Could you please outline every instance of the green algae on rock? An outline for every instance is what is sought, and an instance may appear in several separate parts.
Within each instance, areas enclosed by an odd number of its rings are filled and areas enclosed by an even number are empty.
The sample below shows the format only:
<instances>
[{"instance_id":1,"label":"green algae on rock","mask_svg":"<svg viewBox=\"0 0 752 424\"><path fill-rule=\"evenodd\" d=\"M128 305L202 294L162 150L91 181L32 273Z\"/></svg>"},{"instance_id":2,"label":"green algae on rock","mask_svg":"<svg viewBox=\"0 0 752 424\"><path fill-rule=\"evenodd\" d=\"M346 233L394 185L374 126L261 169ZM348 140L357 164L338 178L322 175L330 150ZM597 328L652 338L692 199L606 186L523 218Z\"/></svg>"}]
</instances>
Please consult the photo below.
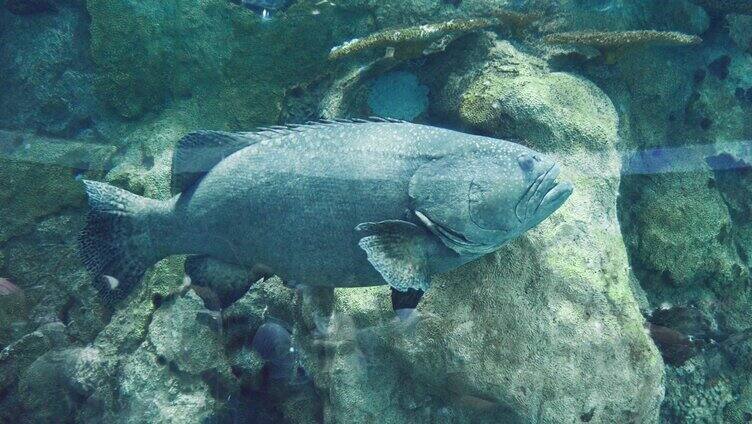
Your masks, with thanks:
<instances>
[{"instance_id":1,"label":"green algae on rock","mask_svg":"<svg viewBox=\"0 0 752 424\"><path fill-rule=\"evenodd\" d=\"M75 177L84 175L101 176L108 167L115 151L114 147L91 142L48 137L22 132L0 130L0 202L3 206L0 216L0 249L3 253L0 262L0 275L11 278L24 293L27 308L26 323L18 330L26 329L9 340L5 330L1 331L0 344L5 345L39 325L66 316L71 319L69 336L77 340L91 340L102 327L104 316L102 309L86 295L89 285L80 269L77 253L72 241L83 216L80 207L84 201L82 187Z\"/></svg>"},{"instance_id":2,"label":"green algae on rock","mask_svg":"<svg viewBox=\"0 0 752 424\"><path fill-rule=\"evenodd\" d=\"M696 357L680 368L668 369L669 379L667 379L667 398L662 415L664 422L698 422L720 424L743 421L732 420L728 421L724 420L724 412L735 400L731 382L723 376L713 375L713 365L707 362L714 360L701 357ZM711 358L718 353L711 353ZM725 416L733 416L731 413Z\"/></svg>"},{"instance_id":3,"label":"green algae on rock","mask_svg":"<svg viewBox=\"0 0 752 424\"><path fill-rule=\"evenodd\" d=\"M207 325L199 322L196 317L201 312L206 310L203 302L196 294L191 291L155 311L149 325L148 340L154 348L154 352L159 355L182 371L194 375L200 375L206 371L223 372L229 372L220 343L218 332Z\"/></svg>"},{"instance_id":4,"label":"green algae on rock","mask_svg":"<svg viewBox=\"0 0 752 424\"><path fill-rule=\"evenodd\" d=\"M84 200L83 193L79 182L75 180L76 175L91 172L96 175L106 169L115 150L113 146L42 136L20 132L0 130L0 202L4 205L4 213L0 215L0 243L26 232L38 219L58 213L66 208L82 205ZM20 181L34 181L35 185L23 185Z\"/></svg>"},{"instance_id":5,"label":"green algae on rock","mask_svg":"<svg viewBox=\"0 0 752 424\"><path fill-rule=\"evenodd\" d=\"M433 105L435 109L451 113L454 108L459 112L455 114L463 124L481 128L490 133L495 133L521 140L549 140L549 144L539 147L545 151L570 152L583 148L592 151L601 151L606 147L617 123L604 119L593 119L594 116L610 117L611 103L592 82L573 74L560 72L551 72L544 61L519 51L510 42L498 41L488 44L487 40L472 40L477 48L468 50L460 61L438 65L436 74L441 81L446 80L437 96L441 104ZM477 65L476 51L487 50L490 61ZM462 51L467 46L461 45L456 48Z\"/></svg>"},{"instance_id":6,"label":"green algae on rock","mask_svg":"<svg viewBox=\"0 0 752 424\"><path fill-rule=\"evenodd\" d=\"M336 290L333 300L334 318L314 307L304 291L288 290L276 279L257 286L224 313L228 324L225 352L249 388L259 375L259 364L242 355L240 345L268 315L295 322L325 407L313 400L303 402L316 413L297 408L293 398L279 402L288 422L514 422L515 418L596 423L655 421L648 411L658 403L661 371L655 350L644 336L624 276L623 247L613 215L612 191L621 186L619 216L631 263L654 308L662 302L696 302L725 329L742 330L750 326L748 272L752 235L748 219L749 175L703 169L688 175L670 174L612 179L620 170L612 163L614 114L598 87L607 92L619 112L620 148L637 149L750 139L749 102L749 15L748 1L729 0L600 2L526 0L517 3L528 10L544 10L543 34L590 28L619 31L637 27L673 29L705 38L697 48L638 48L610 67L597 60L570 67L542 62L520 52L572 51L578 45L543 45L513 32L506 49L480 29L452 42L443 53L423 58L423 48L411 51L422 58L406 65L430 86L429 120L504 138L514 138L569 158L569 169L582 170L573 204L527 238L490 257L442 278L443 289L427 295L412 322L394 323L385 288ZM301 122L323 112L330 118L368 113L349 104L343 89L385 71L377 65L356 83L330 84L329 47L360 33L489 15L498 0L465 0L459 8L432 0L348 0L331 7L300 1L286 14L266 22L223 0L148 2L88 0L93 40L89 46L85 14L72 15L68 2L60 2L59 12L21 18L7 13L0 18L2 80L12 93L0 99L3 129L22 129L33 153L71 141L29 135L32 130L69 137L78 131L97 133L126 152L109 170L112 148L88 142L62 156L44 153L51 160L40 168L0 153L0 198L6 207L0 217L0 275L15 277L31 298L30 321L0 356L0 421L59 419L55 411L81 410L64 416L87 423L99 415L121 422L205 420L225 402L215 396L215 382L180 370L200 357L159 356L152 340L165 352L165 330L187 331L194 323L165 322L202 306L191 294L175 299L169 295L184 277L179 257L158 264L141 290L124 302L92 346L45 356L27 373L30 365L47 351L87 343L105 323L70 247L63 244L81 224L78 164L57 166L55 161L93 154L109 182L154 197L170 197L168 175L173 141L197 127L232 130L291 119ZM666 367L667 396L662 416L680 421L741 422L749 418L752 406L746 363L724 364L711 349L680 369ZM90 399L90 388L51 365L79 362L54 359L94 351L101 360L87 362L89 377L106 370L99 395ZM96 64L97 97L116 114L101 117L90 89L94 71L83 54L90 49ZM731 57L725 80L706 70L708 64L724 56ZM63 343L46 328L31 331L46 319L66 320L45 325L61 329ZM733 345L734 357L747 358L749 340ZM72 383L81 391L51 390L49 384ZM474 291L461 288L464 278L482 282ZM295 114L285 110L296 95L302 99ZM490 61L481 47L491 44L498 54ZM725 13L733 46L717 16ZM605 152L606 161L588 162L594 152ZM18 392L19 377L25 381L23 397ZM99 401L108 395L117 401L110 405ZM603 380L603 394L591 388ZM592 178L601 171L611 179ZM293 306L305 311L296 318Z\"/></svg>"},{"instance_id":7,"label":"green algae on rock","mask_svg":"<svg viewBox=\"0 0 752 424\"><path fill-rule=\"evenodd\" d=\"M728 24L729 34L740 49L747 51L752 51L752 15L731 14L726 16L726 20Z\"/></svg>"},{"instance_id":8,"label":"green algae on rock","mask_svg":"<svg viewBox=\"0 0 752 424\"><path fill-rule=\"evenodd\" d=\"M45 410L34 411L24 410L24 399L28 394L20 396L18 382L25 377L26 370L40 357L50 350L67 348L69 344L65 331L65 326L59 322L41 325L37 330L27 334L0 351L0 391L9 395L0 398L0 420L7 422L16 422L21 416L28 418L37 414L42 415L46 414ZM37 399L46 398L44 394L40 394Z\"/></svg>"}]
</instances>

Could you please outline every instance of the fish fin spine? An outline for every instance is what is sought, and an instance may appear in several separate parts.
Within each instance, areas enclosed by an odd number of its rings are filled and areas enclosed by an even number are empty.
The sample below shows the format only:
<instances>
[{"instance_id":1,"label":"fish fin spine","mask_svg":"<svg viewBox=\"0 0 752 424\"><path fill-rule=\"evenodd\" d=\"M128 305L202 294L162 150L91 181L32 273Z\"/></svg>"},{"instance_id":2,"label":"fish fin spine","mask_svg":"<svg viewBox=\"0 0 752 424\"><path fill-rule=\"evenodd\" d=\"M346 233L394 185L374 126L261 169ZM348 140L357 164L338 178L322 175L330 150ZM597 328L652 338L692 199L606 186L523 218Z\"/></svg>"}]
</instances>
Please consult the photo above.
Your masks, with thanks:
<instances>
[{"instance_id":1,"label":"fish fin spine","mask_svg":"<svg viewBox=\"0 0 752 424\"><path fill-rule=\"evenodd\" d=\"M257 128L252 134L266 138L271 139L287 135L298 132L303 132L307 130L312 129L343 124L387 123L405 123L406 121L393 118L388 118L372 116L367 118L334 118L328 119L324 118L313 120L300 124L279 125L262 127Z\"/></svg>"}]
</instances>

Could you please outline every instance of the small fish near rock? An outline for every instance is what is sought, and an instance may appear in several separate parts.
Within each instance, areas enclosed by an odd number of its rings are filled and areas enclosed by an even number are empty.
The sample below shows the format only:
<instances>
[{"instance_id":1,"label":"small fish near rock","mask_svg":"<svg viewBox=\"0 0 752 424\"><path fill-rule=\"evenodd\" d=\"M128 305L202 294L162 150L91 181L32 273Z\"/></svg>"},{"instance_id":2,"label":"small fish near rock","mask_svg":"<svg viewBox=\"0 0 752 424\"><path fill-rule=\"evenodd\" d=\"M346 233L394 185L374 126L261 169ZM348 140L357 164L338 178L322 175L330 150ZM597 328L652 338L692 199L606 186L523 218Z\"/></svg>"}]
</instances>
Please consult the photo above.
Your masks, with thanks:
<instances>
[{"instance_id":1,"label":"small fish near rock","mask_svg":"<svg viewBox=\"0 0 752 424\"><path fill-rule=\"evenodd\" d=\"M699 309L692 306L670 306L666 305L654 311L647 317L646 328L661 353L665 363L675 366L680 366L699 353L707 346L714 344L716 340L723 337L714 330L712 323L703 315Z\"/></svg>"},{"instance_id":2,"label":"small fish near rock","mask_svg":"<svg viewBox=\"0 0 752 424\"><path fill-rule=\"evenodd\" d=\"M391 285L397 306L417 304L415 292L425 292L431 285L431 275L446 272L494 251L539 224L561 206L573 191L572 183L559 180L560 166L551 158L516 143L429 126L388 119L376 119L326 121L240 133L198 131L181 138L174 153L172 175L176 197L163 201L142 197L105 183L84 180L90 212L79 240L84 263L102 297L110 304L124 298L141 280L147 268L171 254L201 255L237 268L251 269L261 263L285 282L314 287L354 287ZM108 276L120 281L116 288L109 284ZM238 280L247 291L247 281ZM400 294L410 297L402 303Z\"/></svg>"},{"instance_id":3,"label":"small fish near rock","mask_svg":"<svg viewBox=\"0 0 752 424\"><path fill-rule=\"evenodd\" d=\"M293 382L297 380L299 375L304 373L297 365L297 354L295 349L290 331L281 323L275 320L271 320L261 325L257 330L251 343L251 349L259 355L266 363L265 371L266 379L272 381Z\"/></svg>"}]
</instances>

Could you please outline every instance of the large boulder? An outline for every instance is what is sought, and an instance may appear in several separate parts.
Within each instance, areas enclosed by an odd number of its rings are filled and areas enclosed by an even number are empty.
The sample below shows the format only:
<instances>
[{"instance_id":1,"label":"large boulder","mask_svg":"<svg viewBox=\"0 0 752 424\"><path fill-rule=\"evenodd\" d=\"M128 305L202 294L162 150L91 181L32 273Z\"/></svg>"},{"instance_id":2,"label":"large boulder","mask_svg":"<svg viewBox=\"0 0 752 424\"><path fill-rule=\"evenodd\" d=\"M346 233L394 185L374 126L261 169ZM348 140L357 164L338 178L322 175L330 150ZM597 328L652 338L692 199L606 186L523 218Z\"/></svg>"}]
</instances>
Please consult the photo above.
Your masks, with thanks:
<instances>
[{"instance_id":1,"label":"large boulder","mask_svg":"<svg viewBox=\"0 0 752 424\"><path fill-rule=\"evenodd\" d=\"M95 420L107 420L101 415L111 412L113 408L111 387L114 370L111 363L95 348L87 347L48 352L37 359L24 373L19 384L19 392L23 400L24 408L23 419L36 423L54 423L74 417L83 422Z\"/></svg>"},{"instance_id":2,"label":"large boulder","mask_svg":"<svg viewBox=\"0 0 752 424\"><path fill-rule=\"evenodd\" d=\"M3 212L0 219L0 276L10 279L23 293L27 314L18 320L26 318L24 334L45 323L61 320L68 326L69 336L82 341L90 341L103 326L104 312L98 303L88 277L82 269L76 249L76 233L83 224L85 198L80 177L98 178L108 166L116 148L94 142L41 136L23 132L0 130L0 202ZM4 331L0 331L0 346L10 342Z\"/></svg>"},{"instance_id":3,"label":"large boulder","mask_svg":"<svg viewBox=\"0 0 752 424\"><path fill-rule=\"evenodd\" d=\"M143 422L158 423L199 423L211 416L216 403L209 385L197 377L173 372L148 345L144 344L132 354L125 358L123 366L123 375L119 382L120 400L124 405L121 423L139 423Z\"/></svg>"},{"instance_id":4,"label":"large boulder","mask_svg":"<svg viewBox=\"0 0 752 424\"><path fill-rule=\"evenodd\" d=\"M213 324L212 318L219 315L205 308L203 301L192 291L183 296L179 297L172 303L155 311L149 326L148 340L154 348L154 352L166 361L175 365L180 371L194 375L200 375L206 372L224 372L228 368L220 342L219 328L221 324L218 317Z\"/></svg>"},{"instance_id":5,"label":"large boulder","mask_svg":"<svg viewBox=\"0 0 752 424\"><path fill-rule=\"evenodd\" d=\"M510 44L485 35L474 42L487 58L479 62L479 51L466 51L466 60L436 65L437 80L434 84L439 111L457 121L498 137L513 137L556 156L565 169L564 177L573 181L576 190L564 206L536 228L498 252L436 278L412 318L402 322L391 319L386 288L336 290L331 306L333 313L327 325L317 324L327 307L301 307L300 337L308 341L308 363L316 382L329 392L328 412L335 422L500 422L656 422L663 395L663 361L643 328L643 321L630 286L629 266L616 215L620 162L616 150L618 118L610 101L594 84L571 74L550 72L544 63L517 50ZM311 353L323 348L327 355Z\"/></svg>"}]
</instances>

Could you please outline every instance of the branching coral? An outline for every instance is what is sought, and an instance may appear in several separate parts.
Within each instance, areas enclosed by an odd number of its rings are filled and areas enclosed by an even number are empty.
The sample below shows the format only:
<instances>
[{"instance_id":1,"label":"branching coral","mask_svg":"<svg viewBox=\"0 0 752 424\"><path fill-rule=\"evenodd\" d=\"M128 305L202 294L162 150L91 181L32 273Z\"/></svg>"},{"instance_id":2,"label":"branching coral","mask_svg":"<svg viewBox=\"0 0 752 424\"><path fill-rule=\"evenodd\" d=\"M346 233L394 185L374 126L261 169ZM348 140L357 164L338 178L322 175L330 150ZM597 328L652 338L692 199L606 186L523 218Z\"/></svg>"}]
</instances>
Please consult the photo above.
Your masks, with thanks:
<instances>
[{"instance_id":1,"label":"branching coral","mask_svg":"<svg viewBox=\"0 0 752 424\"><path fill-rule=\"evenodd\" d=\"M694 45L703 42L700 37L672 31L640 30L632 31L611 31L603 32L589 31L567 32L550 34L544 37L544 42L551 44L572 44L596 47L599 48L618 48L645 45Z\"/></svg>"},{"instance_id":2,"label":"branching coral","mask_svg":"<svg viewBox=\"0 0 752 424\"><path fill-rule=\"evenodd\" d=\"M351 40L331 49L329 58L333 60L339 59L368 49L381 47L398 49L387 51L387 57L391 58L396 54L398 59L412 58L445 50L447 45L463 34L492 26L501 26L506 27L513 31L518 31L529 26L541 16L535 13L523 13L511 11L504 9L496 9L489 12L490 18L457 19L444 22L411 27L385 30L371 34L363 38Z\"/></svg>"},{"instance_id":3,"label":"branching coral","mask_svg":"<svg viewBox=\"0 0 752 424\"><path fill-rule=\"evenodd\" d=\"M461 34L493 25L495 21L484 19L470 19L466 20L452 20L445 22L405 28L386 30L374 33L362 39L354 39L333 48L329 55L329 59L338 59L368 49L378 47L386 47L398 45L407 45L413 47L411 51L418 47L421 51L426 47L431 47L432 45L445 46L452 40Z\"/></svg>"}]
</instances>

